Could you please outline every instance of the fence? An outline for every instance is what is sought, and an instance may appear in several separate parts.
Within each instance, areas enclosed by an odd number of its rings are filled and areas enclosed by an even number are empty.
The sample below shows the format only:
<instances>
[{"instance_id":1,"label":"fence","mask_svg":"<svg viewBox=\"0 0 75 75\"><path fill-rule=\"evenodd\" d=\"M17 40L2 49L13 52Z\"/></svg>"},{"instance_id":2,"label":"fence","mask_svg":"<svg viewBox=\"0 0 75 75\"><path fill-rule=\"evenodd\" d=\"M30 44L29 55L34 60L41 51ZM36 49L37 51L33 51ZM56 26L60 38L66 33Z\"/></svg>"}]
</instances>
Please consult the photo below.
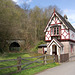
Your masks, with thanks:
<instances>
[{"instance_id":1,"label":"fence","mask_svg":"<svg viewBox=\"0 0 75 75\"><path fill-rule=\"evenodd\" d=\"M0 63L7 62L12 61L10 62L16 61L17 63L17 65L7 66L5 66L3 67L4 66L0 67L0 70L6 69L14 67L17 67L17 70L10 73L5 74L5 75L9 75L13 73L19 72L26 69L32 68L43 65L50 63L56 62L55 61L55 57L54 56L46 55L45 53L45 55L33 57L27 57L25 58L17 57L17 59L13 59L5 60L0 60Z\"/></svg>"}]
</instances>

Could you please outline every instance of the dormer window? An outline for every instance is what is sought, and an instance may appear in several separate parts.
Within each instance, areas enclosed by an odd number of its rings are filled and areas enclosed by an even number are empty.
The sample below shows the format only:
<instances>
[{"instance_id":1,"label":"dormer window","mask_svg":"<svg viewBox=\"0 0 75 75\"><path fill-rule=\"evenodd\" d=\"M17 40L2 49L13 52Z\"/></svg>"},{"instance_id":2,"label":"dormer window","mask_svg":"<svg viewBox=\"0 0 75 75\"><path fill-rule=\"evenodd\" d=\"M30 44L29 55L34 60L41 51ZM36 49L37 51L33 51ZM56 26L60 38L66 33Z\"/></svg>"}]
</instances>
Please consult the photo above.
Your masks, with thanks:
<instances>
[{"instance_id":1,"label":"dormer window","mask_svg":"<svg viewBox=\"0 0 75 75\"><path fill-rule=\"evenodd\" d=\"M51 36L56 36L60 35L60 26L52 26L51 29Z\"/></svg>"}]
</instances>

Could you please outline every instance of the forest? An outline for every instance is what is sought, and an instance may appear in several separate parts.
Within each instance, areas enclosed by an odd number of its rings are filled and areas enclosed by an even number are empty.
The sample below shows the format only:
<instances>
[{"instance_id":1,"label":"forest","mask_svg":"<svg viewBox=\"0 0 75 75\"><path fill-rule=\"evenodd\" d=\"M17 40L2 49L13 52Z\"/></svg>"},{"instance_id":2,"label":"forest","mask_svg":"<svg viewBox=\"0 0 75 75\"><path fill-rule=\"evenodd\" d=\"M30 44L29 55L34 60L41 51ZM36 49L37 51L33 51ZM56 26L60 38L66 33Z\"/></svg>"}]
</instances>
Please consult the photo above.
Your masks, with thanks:
<instances>
[{"instance_id":1,"label":"forest","mask_svg":"<svg viewBox=\"0 0 75 75\"><path fill-rule=\"evenodd\" d=\"M47 24L52 13L54 8L61 14L62 14L62 10L60 10L57 6L53 5L55 6L51 6L51 5L47 7L41 8L37 6L33 7L35 8L30 8L30 6L28 4L24 3L23 2L22 7L19 6L11 0L0 0L0 52L4 52L7 51L6 46L5 48L6 44L6 40L9 39L9 40L12 39L25 39L26 41L25 49L29 50L30 49L34 47L34 45L35 47L37 43L42 40L43 40L44 42L45 38L44 30Z\"/></svg>"}]
</instances>

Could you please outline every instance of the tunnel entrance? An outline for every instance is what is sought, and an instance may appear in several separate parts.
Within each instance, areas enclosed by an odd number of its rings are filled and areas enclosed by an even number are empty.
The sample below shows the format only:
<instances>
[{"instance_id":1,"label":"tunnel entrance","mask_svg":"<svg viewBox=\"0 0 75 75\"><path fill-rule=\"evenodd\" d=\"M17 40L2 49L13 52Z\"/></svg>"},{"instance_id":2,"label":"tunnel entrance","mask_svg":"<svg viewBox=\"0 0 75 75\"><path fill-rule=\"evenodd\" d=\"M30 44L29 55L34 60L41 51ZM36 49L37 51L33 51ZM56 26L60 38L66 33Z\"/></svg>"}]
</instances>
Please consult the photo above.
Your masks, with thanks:
<instances>
[{"instance_id":1,"label":"tunnel entrance","mask_svg":"<svg viewBox=\"0 0 75 75\"><path fill-rule=\"evenodd\" d=\"M20 45L16 42L14 42L10 44L9 49L11 52L21 51L20 50Z\"/></svg>"}]
</instances>

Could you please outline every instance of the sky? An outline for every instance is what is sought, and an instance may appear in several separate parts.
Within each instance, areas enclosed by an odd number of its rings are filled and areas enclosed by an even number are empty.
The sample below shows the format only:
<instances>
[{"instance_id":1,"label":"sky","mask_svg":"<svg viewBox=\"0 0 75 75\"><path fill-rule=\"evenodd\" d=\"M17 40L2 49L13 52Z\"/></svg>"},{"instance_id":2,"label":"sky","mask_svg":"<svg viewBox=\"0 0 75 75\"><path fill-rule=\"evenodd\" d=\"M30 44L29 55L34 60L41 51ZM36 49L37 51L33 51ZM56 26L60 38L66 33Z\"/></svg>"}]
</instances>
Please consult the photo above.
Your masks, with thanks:
<instances>
[{"instance_id":1,"label":"sky","mask_svg":"<svg viewBox=\"0 0 75 75\"><path fill-rule=\"evenodd\" d=\"M40 8L45 7L47 7L51 5L55 5L63 11L63 15L66 14L68 18L68 19L75 29L75 0L12 0L15 2L19 5L20 5L24 2L25 2L30 5L30 8L32 8L36 6L39 6Z\"/></svg>"}]
</instances>

